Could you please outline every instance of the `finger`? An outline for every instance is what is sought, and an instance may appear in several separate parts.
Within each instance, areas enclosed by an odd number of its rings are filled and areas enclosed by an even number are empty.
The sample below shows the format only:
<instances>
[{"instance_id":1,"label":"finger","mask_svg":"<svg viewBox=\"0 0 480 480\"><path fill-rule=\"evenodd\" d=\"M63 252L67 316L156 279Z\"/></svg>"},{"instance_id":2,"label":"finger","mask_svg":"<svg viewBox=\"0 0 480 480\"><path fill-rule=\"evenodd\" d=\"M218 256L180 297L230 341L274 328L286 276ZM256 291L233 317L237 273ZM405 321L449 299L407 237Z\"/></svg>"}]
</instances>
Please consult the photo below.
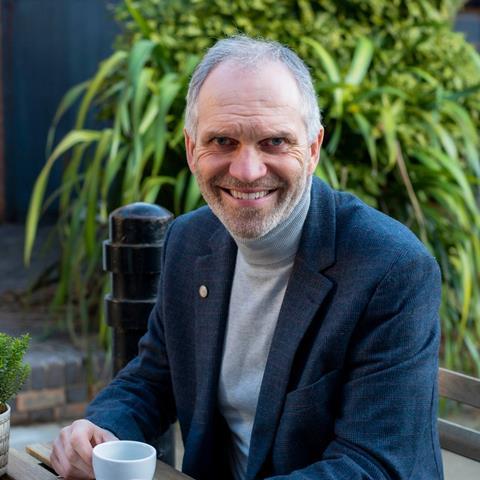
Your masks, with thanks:
<instances>
[{"instance_id":1,"label":"finger","mask_svg":"<svg viewBox=\"0 0 480 480\"><path fill-rule=\"evenodd\" d=\"M60 462L56 454L52 451L51 455L50 456L50 462L51 468L58 474L56 475L61 475L61 467Z\"/></svg>"},{"instance_id":2,"label":"finger","mask_svg":"<svg viewBox=\"0 0 480 480\"><path fill-rule=\"evenodd\" d=\"M66 471L68 467L68 461L63 450L62 442L57 438L53 445L52 452L50 456L50 460L52 468L60 475L63 475Z\"/></svg>"},{"instance_id":3,"label":"finger","mask_svg":"<svg viewBox=\"0 0 480 480\"><path fill-rule=\"evenodd\" d=\"M91 439L93 438L95 430L97 427L92 424L85 426L83 425L74 429L71 435L70 442L69 442L72 447L75 456L78 456L86 466L91 465L92 457L92 450Z\"/></svg>"},{"instance_id":4,"label":"finger","mask_svg":"<svg viewBox=\"0 0 480 480\"><path fill-rule=\"evenodd\" d=\"M79 454L78 449L78 445L73 442L65 447L66 453L71 465L80 471L85 473L86 475L91 476L93 475L92 462L87 460L87 461Z\"/></svg>"},{"instance_id":5,"label":"finger","mask_svg":"<svg viewBox=\"0 0 480 480\"><path fill-rule=\"evenodd\" d=\"M65 456L63 456L60 459L57 454L52 452L51 459L52 468L54 469L57 474L66 480L85 480L93 478L93 472L90 474L79 469L75 466L71 464Z\"/></svg>"}]
</instances>

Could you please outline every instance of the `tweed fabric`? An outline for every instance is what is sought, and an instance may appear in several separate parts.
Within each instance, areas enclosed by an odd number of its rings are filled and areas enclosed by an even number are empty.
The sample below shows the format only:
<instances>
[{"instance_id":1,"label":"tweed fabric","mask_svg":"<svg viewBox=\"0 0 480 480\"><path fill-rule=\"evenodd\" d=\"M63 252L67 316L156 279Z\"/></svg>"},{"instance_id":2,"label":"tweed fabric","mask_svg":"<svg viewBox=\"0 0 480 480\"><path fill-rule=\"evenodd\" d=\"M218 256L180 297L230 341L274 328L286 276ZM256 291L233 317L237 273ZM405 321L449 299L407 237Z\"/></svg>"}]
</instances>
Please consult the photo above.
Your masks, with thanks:
<instances>
[{"instance_id":1,"label":"tweed fabric","mask_svg":"<svg viewBox=\"0 0 480 480\"><path fill-rule=\"evenodd\" d=\"M366 205L350 194L335 191L317 179L313 181L310 207L274 334L261 387L252 434L246 479L325 480L434 480L443 478L436 422L438 353L440 337L438 309L440 301L440 273L437 263L408 228ZM174 220L165 241L162 275L157 303L150 317L148 331L139 344L139 354L90 405L87 418L123 438L151 440L178 417L185 446L183 470L196 479L230 479L226 459L226 425L218 411L217 394L220 367L237 245L207 207ZM204 298L198 294L200 285L207 285L209 294Z\"/></svg>"}]
</instances>

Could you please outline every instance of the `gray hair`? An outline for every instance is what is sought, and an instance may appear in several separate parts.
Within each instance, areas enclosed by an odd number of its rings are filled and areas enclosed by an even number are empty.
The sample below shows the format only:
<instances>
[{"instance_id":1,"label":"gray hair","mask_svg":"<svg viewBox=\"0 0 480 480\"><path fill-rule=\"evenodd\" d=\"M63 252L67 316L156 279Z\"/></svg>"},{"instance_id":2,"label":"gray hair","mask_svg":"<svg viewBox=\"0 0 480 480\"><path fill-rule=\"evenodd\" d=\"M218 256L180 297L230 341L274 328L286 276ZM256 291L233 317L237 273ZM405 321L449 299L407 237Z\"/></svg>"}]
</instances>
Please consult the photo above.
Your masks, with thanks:
<instances>
[{"instance_id":1,"label":"gray hair","mask_svg":"<svg viewBox=\"0 0 480 480\"><path fill-rule=\"evenodd\" d=\"M200 90L207 77L216 66L228 60L234 60L239 66L247 68L255 68L269 60L281 62L292 74L298 86L302 101L302 114L307 132L308 141L312 142L319 133L321 126L321 116L311 76L307 66L293 51L277 42L251 38L243 35L239 35L220 40L208 50L205 56L195 69L190 82L186 99L185 126L186 132L195 139L197 129L198 117L197 105Z\"/></svg>"}]
</instances>

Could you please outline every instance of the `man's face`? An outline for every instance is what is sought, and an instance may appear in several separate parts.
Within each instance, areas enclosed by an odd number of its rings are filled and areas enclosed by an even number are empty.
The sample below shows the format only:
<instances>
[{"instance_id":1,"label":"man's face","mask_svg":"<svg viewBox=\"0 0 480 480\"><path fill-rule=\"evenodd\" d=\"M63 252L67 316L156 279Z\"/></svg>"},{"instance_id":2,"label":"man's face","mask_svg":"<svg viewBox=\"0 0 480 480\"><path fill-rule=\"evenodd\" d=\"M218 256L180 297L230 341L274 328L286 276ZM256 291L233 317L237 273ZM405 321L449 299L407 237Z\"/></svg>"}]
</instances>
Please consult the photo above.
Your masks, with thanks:
<instances>
[{"instance_id":1,"label":"man's face","mask_svg":"<svg viewBox=\"0 0 480 480\"><path fill-rule=\"evenodd\" d=\"M232 234L244 238L257 238L264 235L289 216L304 191L308 177L312 174L317 164L323 131L318 136L313 143L309 144L305 126L301 113L301 97L292 74L279 62L270 62L255 70L236 67L233 62L225 62L214 69L209 75L201 88L197 104L198 120L196 138L191 138L185 133L188 164L196 178L203 196L213 211Z\"/></svg>"}]
</instances>

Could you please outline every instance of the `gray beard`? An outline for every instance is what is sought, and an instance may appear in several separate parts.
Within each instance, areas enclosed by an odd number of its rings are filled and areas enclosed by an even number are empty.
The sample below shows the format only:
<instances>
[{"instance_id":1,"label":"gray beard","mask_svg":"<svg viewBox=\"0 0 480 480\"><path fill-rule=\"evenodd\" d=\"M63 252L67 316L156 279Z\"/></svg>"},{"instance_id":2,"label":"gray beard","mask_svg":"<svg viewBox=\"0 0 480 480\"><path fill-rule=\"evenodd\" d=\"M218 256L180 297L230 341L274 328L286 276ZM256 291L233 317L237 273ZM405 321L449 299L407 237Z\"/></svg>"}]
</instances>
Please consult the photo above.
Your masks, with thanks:
<instances>
[{"instance_id":1,"label":"gray beard","mask_svg":"<svg viewBox=\"0 0 480 480\"><path fill-rule=\"evenodd\" d=\"M220 195L212 194L211 190L205 188L205 184L197 177L201 192L211 209L230 233L234 237L247 240L256 239L264 236L289 217L298 203L304 192L307 184L308 175L304 175L296 186L295 191L287 194L270 214L266 214L253 207L243 209L237 212L234 219L232 212L229 212L223 207Z\"/></svg>"}]
</instances>

